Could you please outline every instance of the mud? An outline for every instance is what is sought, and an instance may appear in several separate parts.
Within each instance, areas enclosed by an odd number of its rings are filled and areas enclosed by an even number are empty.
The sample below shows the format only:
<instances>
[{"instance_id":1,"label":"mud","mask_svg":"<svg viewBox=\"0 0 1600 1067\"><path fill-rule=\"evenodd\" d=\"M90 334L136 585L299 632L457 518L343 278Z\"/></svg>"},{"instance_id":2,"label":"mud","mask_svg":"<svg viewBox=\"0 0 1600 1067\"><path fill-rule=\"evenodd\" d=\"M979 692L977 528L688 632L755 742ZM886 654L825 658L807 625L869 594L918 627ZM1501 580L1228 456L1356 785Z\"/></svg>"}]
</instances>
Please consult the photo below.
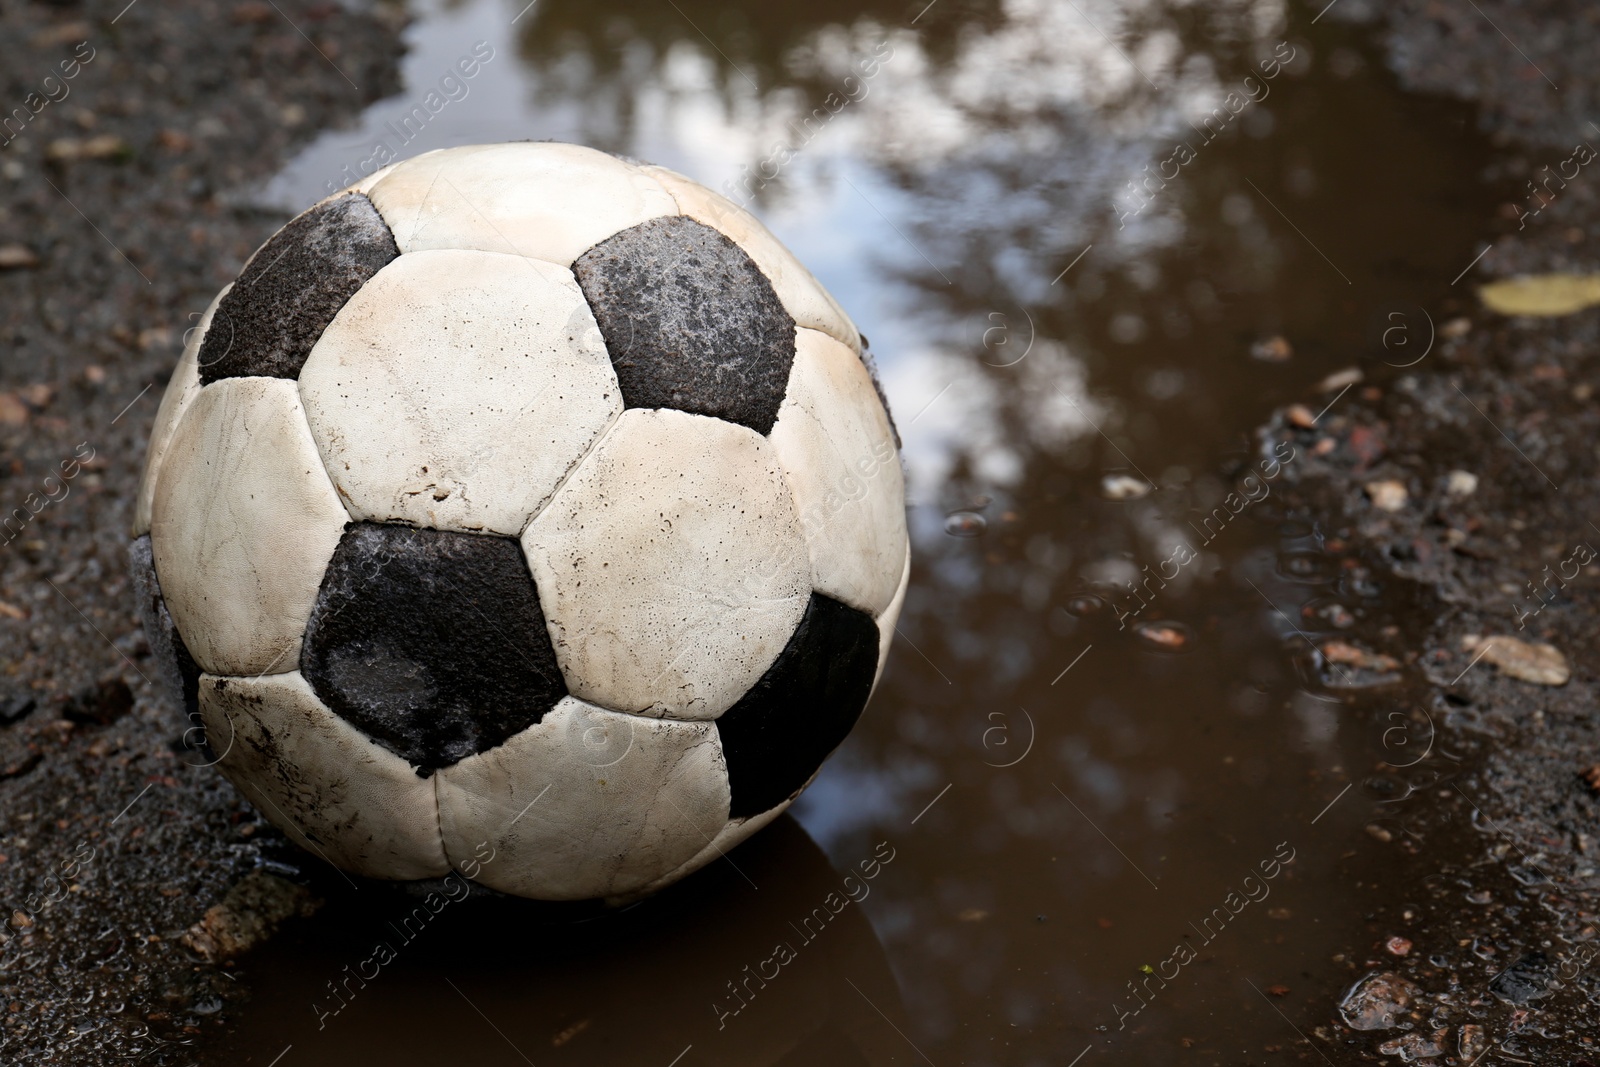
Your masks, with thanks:
<instances>
[{"instance_id":1,"label":"mud","mask_svg":"<svg viewBox=\"0 0 1600 1067\"><path fill-rule=\"evenodd\" d=\"M350 121L366 104L395 90L400 15L388 8L354 10L323 4L179 3L7 3L0 7L0 111L24 106L32 118L0 148L0 245L28 249L23 267L0 270L0 391L8 403L0 427L0 705L10 710L0 728L0 1000L0 1061L16 1064L184 1063L239 990L225 970L204 964L180 939L231 886L263 863L257 816L205 763L177 705L167 700L137 621L127 571L128 528L148 430L186 329L258 244L286 219L239 203L237 190L267 177L316 130Z\"/></svg>"}]
</instances>

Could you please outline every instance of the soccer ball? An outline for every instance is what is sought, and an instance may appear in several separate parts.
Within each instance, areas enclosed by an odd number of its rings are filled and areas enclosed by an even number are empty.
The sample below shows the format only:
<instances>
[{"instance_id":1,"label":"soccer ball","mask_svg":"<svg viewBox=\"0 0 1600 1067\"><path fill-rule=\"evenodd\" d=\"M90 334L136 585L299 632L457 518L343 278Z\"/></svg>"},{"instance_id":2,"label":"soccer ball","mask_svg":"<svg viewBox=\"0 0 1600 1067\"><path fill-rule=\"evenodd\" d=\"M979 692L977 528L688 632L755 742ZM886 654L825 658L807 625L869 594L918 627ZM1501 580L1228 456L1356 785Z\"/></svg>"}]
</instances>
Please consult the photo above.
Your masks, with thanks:
<instances>
[{"instance_id":1,"label":"soccer ball","mask_svg":"<svg viewBox=\"0 0 1600 1067\"><path fill-rule=\"evenodd\" d=\"M260 248L194 328L158 412L135 512L133 566L148 635L222 771L283 832L340 868L375 878L424 881L459 872L496 891L545 900L630 899L671 883L720 855L784 811L856 722L881 672L910 572L898 440L861 335L817 281L750 213L679 174L570 144L520 143L438 150L391 166L298 215Z\"/></svg>"}]
</instances>

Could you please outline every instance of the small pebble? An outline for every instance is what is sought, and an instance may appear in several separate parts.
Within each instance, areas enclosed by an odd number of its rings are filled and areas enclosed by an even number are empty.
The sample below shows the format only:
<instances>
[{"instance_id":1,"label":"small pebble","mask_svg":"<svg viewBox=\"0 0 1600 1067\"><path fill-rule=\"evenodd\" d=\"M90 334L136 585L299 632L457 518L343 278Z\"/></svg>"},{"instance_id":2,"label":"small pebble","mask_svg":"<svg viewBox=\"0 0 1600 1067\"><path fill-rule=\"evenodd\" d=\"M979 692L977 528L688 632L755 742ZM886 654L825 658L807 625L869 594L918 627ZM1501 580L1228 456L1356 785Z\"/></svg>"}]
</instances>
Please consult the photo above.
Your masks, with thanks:
<instances>
[{"instance_id":1,"label":"small pebble","mask_svg":"<svg viewBox=\"0 0 1600 1067\"><path fill-rule=\"evenodd\" d=\"M1349 992L1339 1006L1340 1013L1347 1025L1356 1030L1367 1031L1397 1028L1403 1024L1405 1016L1413 1001L1422 996L1422 990L1402 976L1392 973L1375 973L1367 976Z\"/></svg>"},{"instance_id":2,"label":"small pebble","mask_svg":"<svg viewBox=\"0 0 1600 1067\"><path fill-rule=\"evenodd\" d=\"M1375 507L1388 512L1397 512L1403 509L1407 503L1408 495L1405 485L1401 481L1391 479L1367 483L1364 488Z\"/></svg>"},{"instance_id":3,"label":"small pebble","mask_svg":"<svg viewBox=\"0 0 1600 1067\"><path fill-rule=\"evenodd\" d=\"M27 246L15 243L0 245L0 270L21 269L31 269L37 267L40 263L38 256Z\"/></svg>"},{"instance_id":4,"label":"small pebble","mask_svg":"<svg viewBox=\"0 0 1600 1067\"><path fill-rule=\"evenodd\" d=\"M1293 348L1286 338L1278 335L1257 342L1252 345L1250 351L1251 357L1259 361L1274 362L1285 362L1293 356Z\"/></svg>"},{"instance_id":5,"label":"small pebble","mask_svg":"<svg viewBox=\"0 0 1600 1067\"><path fill-rule=\"evenodd\" d=\"M30 417L28 409L14 392L0 393L0 426L20 427L26 425Z\"/></svg>"},{"instance_id":6,"label":"small pebble","mask_svg":"<svg viewBox=\"0 0 1600 1067\"><path fill-rule=\"evenodd\" d=\"M1101 483L1101 492L1104 497L1111 500L1123 500L1140 498L1148 494L1152 487L1149 482L1123 474L1114 474L1103 477Z\"/></svg>"},{"instance_id":7,"label":"small pebble","mask_svg":"<svg viewBox=\"0 0 1600 1067\"><path fill-rule=\"evenodd\" d=\"M127 142L118 136L106 134L83 139L63 138L51 142L46 151L46 159L57 162L68 162L85 159L100 160L130 155L131 149Z\"/></svg>"},{"instance_id":8,"label":"small pebble","mask_svg":"<svg viewBox=\"0 0 1600 1067\"><path fill-rule=\"evenodd\" d=\"M1401 666L1400 662L1394 658L1385 654L1370 652L1348 642L1338 640L1325 642L1322 648L1323 655L1332 663L1346 665L1374 671L1387 672L1398 670Z\"/></svg>"},{"instance_id":9,"label":"small pebble","mask_svg":"<svg viewBox=\"0 0 1600 1067\"><path fill-rule=\"evenodd\" d=\"M1185 624L1173 622L1146 622L1138 624L1135 628L1135 633L1141 643L1151 650L1169 653L1186 652L1192 641L1192 632Z\"/></svg>"},{"instance_id":10,"label":"small pebble","mask_svg":"<svg viewBox=\"0 0 1600 1067\"><path fill-rule=\"evenodd\" d=\"M1394 936L1387 939L1385 943L1385 949L1392 955L1399 957L1407 956L1413 947L1413 942L1403 937Z\"/></svg>"},{"instance_id":11,"label":"small pebble","mask_svg":"<svg viewBox=\"0 0 1600 1067\"><path fill-rule=\"evenodd\" d=\"M1466 497L1474 494L1478 486L1478 477L1473 473L1460 469L1449 471L1446 485L1447 491L1451 496L1460 497Z\"/></svg>"},{"instance_id":12,"label":"small pebble","mask_svg":"<svg viewBox=\"0 0 1600 1067\"><path fill-rule=\"evenodd\" d=\"M1363 381L1363 373L1359 368L1351 367L1334 373L1325 378L1316 386L1316 390L1321 393L1334 392Z\"/></svg>"},{"instance_id":13,"label":"small pebble","mask_svg":"<svg viewBox=\"0 0 1600 1067\"><path fill-rule=\"evenodd\" d=\"M1284 411L1288 422L1295 427L1303 429L1312 429L1315 424L1315 417L1310 408L1302 404L1292 404Z\"/></svg>"}]
</instances>

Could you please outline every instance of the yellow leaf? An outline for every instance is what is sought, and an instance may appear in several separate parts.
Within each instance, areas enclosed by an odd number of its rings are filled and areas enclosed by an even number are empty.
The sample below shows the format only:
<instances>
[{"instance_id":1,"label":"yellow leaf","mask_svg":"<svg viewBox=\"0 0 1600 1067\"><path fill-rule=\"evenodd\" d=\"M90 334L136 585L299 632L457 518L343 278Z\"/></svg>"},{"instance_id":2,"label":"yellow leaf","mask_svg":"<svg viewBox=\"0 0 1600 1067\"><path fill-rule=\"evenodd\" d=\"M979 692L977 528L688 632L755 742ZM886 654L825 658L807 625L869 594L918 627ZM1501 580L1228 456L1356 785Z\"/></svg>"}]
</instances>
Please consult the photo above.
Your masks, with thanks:
<instances>
[{"instance_id":1,"label":"yellow leaf","mask_svg":"<svg viewBox=\"0 0 1600 1067\"><path fill-rule=\"evenodd\" d=\"M1490 310L1506 315L1541 316L1559 316L1568 315L1600 304L1600 275L1554 273L1518 277L1485 285L1480 290L1481 299Z\"/></svg>"}]
</instances>

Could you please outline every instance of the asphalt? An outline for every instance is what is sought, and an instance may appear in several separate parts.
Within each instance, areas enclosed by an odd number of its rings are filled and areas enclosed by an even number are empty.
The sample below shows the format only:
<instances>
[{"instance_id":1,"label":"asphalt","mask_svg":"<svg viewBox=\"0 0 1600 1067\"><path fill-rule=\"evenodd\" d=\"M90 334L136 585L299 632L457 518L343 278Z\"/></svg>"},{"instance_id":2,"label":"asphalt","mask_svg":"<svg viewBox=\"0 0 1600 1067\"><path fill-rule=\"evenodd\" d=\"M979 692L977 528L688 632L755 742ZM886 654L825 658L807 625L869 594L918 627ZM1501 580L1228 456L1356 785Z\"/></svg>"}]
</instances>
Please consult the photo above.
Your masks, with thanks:
<instances>
[{"instance_id":1,"label":"asphalt","mask_svg":"<svg viewBox=\"0 0 1600 1067\"><path fill-rule=\"evenodd\" d=\"M0 6L0 109L24 108L28 119L5 128L0 153L0 579L0 901L0 1063L192 1063L192 1046L221 1021L238 984L183 943L184 932L263 860L256 816L183 739L189 725L162 692L134 615L126 563L132 499L155 409L186 330L257 245L286 220L245 207L247 192L321 129L353 120L367 103L397 90L400 15L383 5L359 11L327 3L6 3Z\"/></svg>"}]
</instances>

